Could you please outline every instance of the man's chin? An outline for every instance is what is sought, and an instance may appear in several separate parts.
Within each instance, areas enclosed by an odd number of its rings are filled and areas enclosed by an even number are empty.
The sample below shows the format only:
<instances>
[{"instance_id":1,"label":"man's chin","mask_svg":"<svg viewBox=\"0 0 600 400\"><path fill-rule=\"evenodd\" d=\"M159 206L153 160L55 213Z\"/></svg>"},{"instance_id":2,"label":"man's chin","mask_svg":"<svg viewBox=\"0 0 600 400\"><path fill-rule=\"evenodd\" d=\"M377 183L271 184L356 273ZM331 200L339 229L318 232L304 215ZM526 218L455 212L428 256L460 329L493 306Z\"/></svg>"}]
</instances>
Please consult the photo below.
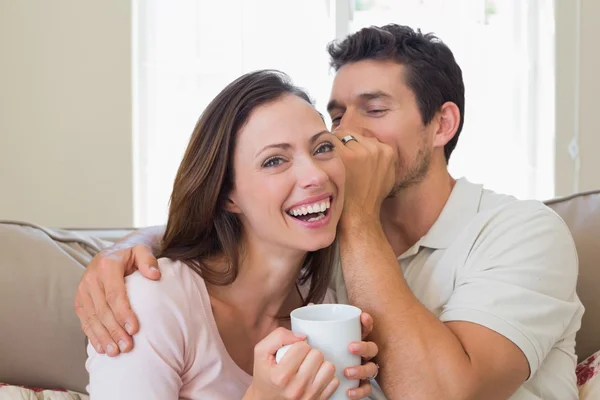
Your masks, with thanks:
<instances>
[{"instance_id":1,"label":"man's chin","mask_svg":"<svg viewBox=\"0 0 600 400\"><path fill-rule=\"evenodd\" d=\"M402 186L399 184L395 184L392 188L391 190L386 197L386 199L390 199L396 197L402 189Z\"/></svg>"}]
</instances>

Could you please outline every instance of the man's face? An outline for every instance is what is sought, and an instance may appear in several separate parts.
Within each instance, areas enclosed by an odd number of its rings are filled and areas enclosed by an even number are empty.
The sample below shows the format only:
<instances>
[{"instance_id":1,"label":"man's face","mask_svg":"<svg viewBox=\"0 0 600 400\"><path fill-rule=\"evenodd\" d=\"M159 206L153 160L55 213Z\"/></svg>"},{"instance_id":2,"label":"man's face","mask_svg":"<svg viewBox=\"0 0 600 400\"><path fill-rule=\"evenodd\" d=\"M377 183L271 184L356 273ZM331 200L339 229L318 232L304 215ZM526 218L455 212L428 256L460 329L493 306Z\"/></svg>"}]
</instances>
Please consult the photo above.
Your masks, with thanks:
<instances>
[{"instance_id":1,"label":"man's face","mask_svg":"<svg viewBox=\"0 0 600 400\"><path fill-rule=\"evenodd\" d=\"M384 61L365 60L345 65L339 69L334 80L328 111L332 120L332 129L345 129L367 136L371 136L393 148L398 155L395 191L412 185L421 181L428 172L433 148L434 128L430 125L424 127L414 92L405 85L405 67L394 62Z\"/></svg>"}]
</instances>

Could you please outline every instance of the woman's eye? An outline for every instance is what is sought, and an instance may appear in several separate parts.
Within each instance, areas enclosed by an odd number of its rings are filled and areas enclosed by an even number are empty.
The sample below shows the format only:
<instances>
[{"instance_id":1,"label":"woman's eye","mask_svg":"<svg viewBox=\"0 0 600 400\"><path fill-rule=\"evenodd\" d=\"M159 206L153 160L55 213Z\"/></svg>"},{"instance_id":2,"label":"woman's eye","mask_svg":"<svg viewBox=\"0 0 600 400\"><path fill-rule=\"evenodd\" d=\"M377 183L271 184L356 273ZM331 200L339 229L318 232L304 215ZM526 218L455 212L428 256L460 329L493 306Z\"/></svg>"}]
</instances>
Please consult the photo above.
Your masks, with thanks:
<instances>
[{"instance_id":1,"label":"woman's eye","mask_svg":"<svg viewBox=\"0 0 600 400\"><path fill-rule=\"evenodd\" d=\"M315 152L317 154L329 152L333 151L334 147L335 147L332 143L328 142L325 142L318 147Z\"/></svg>"},{"instance_id":2,"label":"woman's eye","mask_svg":"<svg viewBox=\"0 0 600 400\"><path fill-rule=\"evenodd\" d=\"M267 160L263 163L263 167L273 167L281 164L283 161L284 160L279 157L274 157Z\"/></svg>"}]
</instances>

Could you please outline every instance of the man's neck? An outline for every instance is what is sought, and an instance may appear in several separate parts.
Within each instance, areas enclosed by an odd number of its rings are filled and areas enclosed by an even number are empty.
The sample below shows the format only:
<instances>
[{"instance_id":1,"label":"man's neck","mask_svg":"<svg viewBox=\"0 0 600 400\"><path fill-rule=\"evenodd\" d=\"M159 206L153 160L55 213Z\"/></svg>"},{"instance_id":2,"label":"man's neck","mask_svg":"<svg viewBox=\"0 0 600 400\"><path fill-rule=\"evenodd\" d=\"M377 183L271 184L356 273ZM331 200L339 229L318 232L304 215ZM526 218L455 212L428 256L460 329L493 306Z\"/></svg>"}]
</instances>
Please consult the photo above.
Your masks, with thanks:
<instances>
[{"instance_id":1,"label":"man's neck","mask_svg":"<svg viewBox=\"0 0 600 400\"><path fill-rule=\"evenodd\" d=\"M380 217L384 232L396 255L399 256L421 239L431 228L441 213L452 191L456 182L449 174L446 168L439 168L435 171L433 166L426 177L419 183L399 191L395 197L385 200L382 206Z\"/></svg>"}]
</instances>

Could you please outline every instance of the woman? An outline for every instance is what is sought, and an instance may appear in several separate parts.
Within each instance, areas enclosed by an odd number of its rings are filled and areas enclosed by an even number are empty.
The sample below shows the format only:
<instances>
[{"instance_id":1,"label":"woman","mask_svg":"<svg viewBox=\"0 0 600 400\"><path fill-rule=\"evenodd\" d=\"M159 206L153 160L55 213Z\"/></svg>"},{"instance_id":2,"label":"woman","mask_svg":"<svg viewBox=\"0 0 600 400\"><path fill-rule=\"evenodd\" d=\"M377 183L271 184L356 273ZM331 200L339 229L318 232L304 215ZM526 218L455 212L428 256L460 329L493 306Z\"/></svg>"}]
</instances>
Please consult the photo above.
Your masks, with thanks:
<instances>
[{"instance_id":1,"label":"woman","mask_svg":"<svg viewBox=\"0 0 600 400\"><path fill-rule=\"evenodd\" d=\"M327 288L333 269L336 226L342 210L345 169L335 150L335 140L305 93L290 83L285 75L270 71L257 71L243 76L226 87L208 106L196 126L175 180L160 262L161 281L146 280L137 273L127 278L127 292L141 325L133 351L113 358L96 353L92 346L88 346L89 389L92 399L236 399L257 400L289 398L308 399L327 399L338 386L332 363L324 362L322 355L290 331L289 312L310 302L335 302L335 297ZM354 369L353 379L366 379L376 373L376 366L370 362ZM360 342L358 354L368 360L376 355L376 345ZM365 381L349 398L362 398L369 394L371 386ZM279 364L274 362L276 350L285 344L293 344ZM362 315L363 324L370 325L370 317Z\"/></svg>"}]
</instances>

